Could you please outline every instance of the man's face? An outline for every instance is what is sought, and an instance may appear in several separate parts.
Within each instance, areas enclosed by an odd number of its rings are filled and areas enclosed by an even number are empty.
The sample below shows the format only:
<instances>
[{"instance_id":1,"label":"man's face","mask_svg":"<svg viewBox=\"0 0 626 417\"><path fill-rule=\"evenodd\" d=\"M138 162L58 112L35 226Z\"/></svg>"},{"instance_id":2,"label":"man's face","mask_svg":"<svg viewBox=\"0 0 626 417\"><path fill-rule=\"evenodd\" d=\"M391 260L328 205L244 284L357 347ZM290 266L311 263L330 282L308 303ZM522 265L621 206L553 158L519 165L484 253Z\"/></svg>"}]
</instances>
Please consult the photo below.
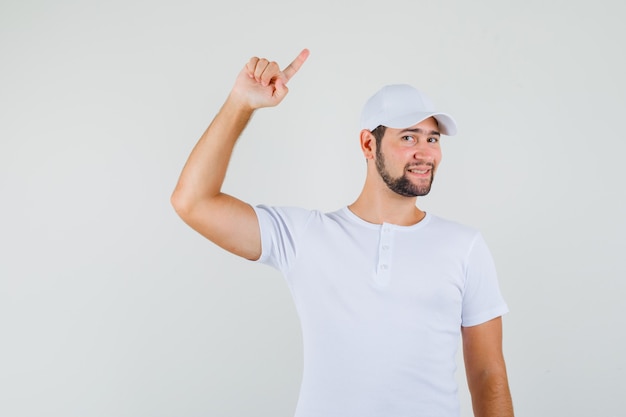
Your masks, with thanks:
<instances>
[{"instance_id":1,"label":"man's face","mask_svg":"<svg viewBox=\"0 0 626 417\"><path fill-rule=\"evenodd\" d=\"M440 136L436 120L431 117L411 127L404 129L387 128L382 139L376 149L376 167L379 174L390 190L403 196L412 197L427 195L430 191L435 172L441 159L441 150L439 142Z\"/></svg>"}]
</instances>

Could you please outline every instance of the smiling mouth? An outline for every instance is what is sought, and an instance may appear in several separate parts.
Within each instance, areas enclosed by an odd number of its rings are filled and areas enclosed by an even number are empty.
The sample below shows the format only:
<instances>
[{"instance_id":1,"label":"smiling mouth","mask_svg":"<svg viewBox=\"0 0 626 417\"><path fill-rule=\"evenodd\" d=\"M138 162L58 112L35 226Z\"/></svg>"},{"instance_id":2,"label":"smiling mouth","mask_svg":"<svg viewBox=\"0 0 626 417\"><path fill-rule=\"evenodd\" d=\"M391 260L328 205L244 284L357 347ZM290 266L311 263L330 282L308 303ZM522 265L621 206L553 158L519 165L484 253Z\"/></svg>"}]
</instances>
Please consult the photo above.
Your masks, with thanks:
<instances>
[{"instance_id":1,"label":"smiling mouth","mask_svg":"<svg viewBox=\"0 0 626 417\"><path fill-rule=\"evenodd\" d=\"M418 175L422 175L429 174L432 170L433 166L425 166L421 165L423 166L415 166L408 168L407 169L408 172L414 174Z\"/></svg>"}]
</instances>

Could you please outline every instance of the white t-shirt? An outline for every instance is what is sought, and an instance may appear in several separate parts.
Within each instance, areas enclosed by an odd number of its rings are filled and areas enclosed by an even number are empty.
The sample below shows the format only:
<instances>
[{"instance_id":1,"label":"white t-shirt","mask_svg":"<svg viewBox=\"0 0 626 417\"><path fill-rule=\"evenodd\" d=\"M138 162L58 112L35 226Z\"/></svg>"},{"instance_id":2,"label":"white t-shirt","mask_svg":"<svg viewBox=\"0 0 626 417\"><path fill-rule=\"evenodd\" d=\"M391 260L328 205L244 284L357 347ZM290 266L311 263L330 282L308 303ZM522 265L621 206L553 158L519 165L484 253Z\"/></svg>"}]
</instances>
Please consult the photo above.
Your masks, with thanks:
<instances>
[{"instance_id":1,"label":"white t-shirt","mask_svg":"<svg viewBox=\"0 0 626 417\"><path fill-rule=\"evenodd\" d=\"M258 262L273 266L282 272L290 288L301 323L304 352L303 376L296 417L455 417L460 414L454 373L461 326L473 326L502 315L508 311L499 289L492 257L480 233L473 229L429 214L419 223L411 226L368 223L356 216L346 207L330 214L298 208L257 206L255 210L259 220L262 242L262 254Z\"/></svg>"}]
</instances>

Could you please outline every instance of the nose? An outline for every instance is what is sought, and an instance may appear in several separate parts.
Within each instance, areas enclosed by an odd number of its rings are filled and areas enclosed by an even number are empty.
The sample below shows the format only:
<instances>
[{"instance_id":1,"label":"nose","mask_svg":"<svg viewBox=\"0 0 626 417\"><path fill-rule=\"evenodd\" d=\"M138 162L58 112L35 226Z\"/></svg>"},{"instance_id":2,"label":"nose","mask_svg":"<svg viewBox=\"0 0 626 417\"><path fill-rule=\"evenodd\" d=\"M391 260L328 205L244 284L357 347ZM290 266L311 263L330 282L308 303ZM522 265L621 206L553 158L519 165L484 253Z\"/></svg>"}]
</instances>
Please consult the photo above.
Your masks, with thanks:
<instances>
[{"instance_id":1,"label":"nose","mask_svg":"<svg viewBox=\"0 0 626 417\"><path fill-rule=\"evenodd\" d=\"M429 159L427 160L432 160L433 151L427 144L419 143L415 145L413 155L414 159L418 160Z\"/></svg>"}]
</instances>

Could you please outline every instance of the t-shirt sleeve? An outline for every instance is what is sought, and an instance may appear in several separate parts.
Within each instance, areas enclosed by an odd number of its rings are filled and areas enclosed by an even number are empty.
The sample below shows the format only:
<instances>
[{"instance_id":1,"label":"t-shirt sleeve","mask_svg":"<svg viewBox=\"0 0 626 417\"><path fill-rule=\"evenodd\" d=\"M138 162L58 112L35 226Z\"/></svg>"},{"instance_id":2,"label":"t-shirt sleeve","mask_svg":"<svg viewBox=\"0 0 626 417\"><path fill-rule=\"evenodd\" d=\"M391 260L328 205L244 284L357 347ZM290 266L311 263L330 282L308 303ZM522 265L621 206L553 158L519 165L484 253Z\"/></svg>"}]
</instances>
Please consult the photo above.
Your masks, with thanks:
<instances>
[{"instance_id":1,"label":"t-shirt sleeve","mask_svg":"<svg viewBox=\"0 0 626 417\"><path fill-rule=\"evenodd\" d=\"M480 324L502 315L508 312L508 307L501 294L500 290L495 266L492 255L482 235L478 234L475 239L468 255L466 271L466 279L464 291L462 311L462 326L466 327Z\"/></svg>"},{"instance_id":2,"label":"t-shirt sleeve","mask_svg":"<svg viewBox=\"0 0 626 417\"><path fill-rule=\"evenodd\" d=\"M264 205L259 205L254 207L258 219L260 230L262 250L261 256L256 262L271 266L285 273L289 268L293 261L296 255L298 241L303 232L310 217L311 212L305 209L289 207L272 207Z\"/></svg>"}]
</instances>

